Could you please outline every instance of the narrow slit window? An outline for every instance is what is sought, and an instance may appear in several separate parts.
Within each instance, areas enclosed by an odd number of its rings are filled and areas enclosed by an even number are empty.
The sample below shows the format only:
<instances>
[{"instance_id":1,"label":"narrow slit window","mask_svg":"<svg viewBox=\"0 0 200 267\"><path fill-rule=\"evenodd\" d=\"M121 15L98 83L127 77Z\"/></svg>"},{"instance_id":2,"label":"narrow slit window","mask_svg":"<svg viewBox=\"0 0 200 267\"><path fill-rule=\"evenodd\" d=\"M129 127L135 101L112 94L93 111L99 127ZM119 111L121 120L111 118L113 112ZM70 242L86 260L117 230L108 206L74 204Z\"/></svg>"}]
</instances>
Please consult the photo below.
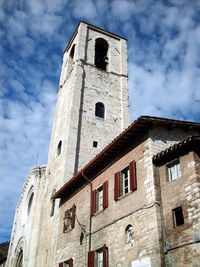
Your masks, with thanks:
<instances>
[{"instance_id":1,"label":"narrow slit window","mask_svg":"<svg viewBox=\"0 0 200 267\"><path fill-rule=\"evenodd\" d=\"M57 148L57 155L58 157L61 153L62 145L62 141L59 141Z\"/></svg>"}]
</instances>

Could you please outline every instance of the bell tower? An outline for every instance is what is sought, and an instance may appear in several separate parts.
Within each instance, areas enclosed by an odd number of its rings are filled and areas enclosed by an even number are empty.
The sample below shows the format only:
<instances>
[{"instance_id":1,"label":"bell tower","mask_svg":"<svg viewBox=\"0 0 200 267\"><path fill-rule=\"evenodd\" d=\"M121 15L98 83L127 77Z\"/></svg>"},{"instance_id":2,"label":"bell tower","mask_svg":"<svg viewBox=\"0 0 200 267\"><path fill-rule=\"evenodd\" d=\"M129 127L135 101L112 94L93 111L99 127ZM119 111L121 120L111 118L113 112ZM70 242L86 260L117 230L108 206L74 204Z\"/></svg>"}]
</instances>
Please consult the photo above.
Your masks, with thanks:
<instances>
[{"instance_id":1,"label":"bell tower","mask_svg":"<svg viewBox=\"0 0 200 267\"><path fill-rule=\"evenodd\" d=\"M60 79L57 103L50 146L47 169L50 175L56 179L60 186L69 179L87 163L121 132L129 123L127 73L127 43L125 39L119 36L84 22L80 22L65 50L63 58L63 62Z\"/></svg>"}]
</instances>

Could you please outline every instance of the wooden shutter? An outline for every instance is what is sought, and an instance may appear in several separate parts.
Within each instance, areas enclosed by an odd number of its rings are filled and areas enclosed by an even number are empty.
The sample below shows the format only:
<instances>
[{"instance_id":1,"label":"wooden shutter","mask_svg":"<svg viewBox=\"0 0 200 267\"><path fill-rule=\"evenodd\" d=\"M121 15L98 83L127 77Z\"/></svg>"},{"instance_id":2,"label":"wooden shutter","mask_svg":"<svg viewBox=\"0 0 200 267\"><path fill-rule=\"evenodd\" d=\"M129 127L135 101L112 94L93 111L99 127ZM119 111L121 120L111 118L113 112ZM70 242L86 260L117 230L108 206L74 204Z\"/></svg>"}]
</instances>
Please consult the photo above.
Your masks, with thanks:
<instances>
[{"instance_id":1,"label":"wooden shutter","mask_svg":"<svg viewBox=\"0 0 200 267\"><path fill-rule=\"evenodd\" d=\"M70 216L69 211L66 211L65 213L65 217L63 218L63 232L64 234L66 230L67 232L68 227L69 226L65 224L65 220L64 219L71 217Z\"/></svg>"},{"instance_id":2,"label":"wooden shutter","mask_svg":"<svg viewBox=\"0 0 200 267\"><path fill-rule=\"evenodd\" d=\"M64 267L64 265L62 261L60 264L59 262L59 267Z\"/></svg>"},{"instance_id":3,"label":"wooden shutter","mask_svg":"<svg viewBox=\"0 0 200 267\"><path fill-rule=\"evenodd\" d=\"M88 267L94 267L94 266L95 252L93 251L89 251L88 254Z\"/></svg>"},{"instance_id":4,"label":"wooden shutter","mask_svg":"<svg viewBox=\"0 0 200 267\"><path fill-rule=\"evenodd\" d=\"M133 161L129 163L130 177L130 187L131 191L135 191L137 189L137 185L136 172L136 163L137 162Z\"/></svg>"},{"instance_id":5,"label":"wooden shutter","mask_svg":"<svg viewBox=\"0 0 200 267\"><path fill-rule=\"evenodd\" d=\"M71 228L74 228L75 224L75 218L76 212L76 208L75 203L72 208L71 221Z\"/></svg>"},{"instance_id":6,"label":"wooden shutter","mask_svg":"<svg viewBox=\"0 0 200 267\"><path fill-rule=\"evenodd\" d=\"M108 181L107 181L103 183L103 207L104 209L108 207Z\"/></svg>"},{"instance_id":7,"label":"wooden shutter","mask_svg":"<svg viewBox=\"0 0 200 267\"><path fill-rule=\"evenodd\" d=\"M69 267L73 267L73 259L71 257L67 262L69 265Z\"/></svg>"},{"instance_id":8,"label":"wooden shutter","mask_svg":"<svg viewBox=\"0 0 200 267\"><path fill-rule=\"evenodd\" d=\"M93 192L92 190L92 204L91 209L92 215L96 212L97 208L97 198L96 200L97 196L97 193L95 189Z\"/></svg>"},{"instance_id":9,"label":"wooden shutter","mask_svg":"<svg viewBox=\"0 0 200 267\"><path fill-rule=\"evenodd\" d=\"M114 179L114 199L117 200L119 198L120 194L120 185L119 187L120 174L118 171L116 174L115 172Z\"/></svg>"},{"instance_id":10,"label":"wooden shutter","mask_svg":"<svg viewBox=\"0 0 200 267\"><path fill-rule=\"evenodd\" d=\"M105 244L104 245L102 251L103 249L103 267L107 267L108 265L108 257L107 248Z\"/></svg>"}]
</instances>

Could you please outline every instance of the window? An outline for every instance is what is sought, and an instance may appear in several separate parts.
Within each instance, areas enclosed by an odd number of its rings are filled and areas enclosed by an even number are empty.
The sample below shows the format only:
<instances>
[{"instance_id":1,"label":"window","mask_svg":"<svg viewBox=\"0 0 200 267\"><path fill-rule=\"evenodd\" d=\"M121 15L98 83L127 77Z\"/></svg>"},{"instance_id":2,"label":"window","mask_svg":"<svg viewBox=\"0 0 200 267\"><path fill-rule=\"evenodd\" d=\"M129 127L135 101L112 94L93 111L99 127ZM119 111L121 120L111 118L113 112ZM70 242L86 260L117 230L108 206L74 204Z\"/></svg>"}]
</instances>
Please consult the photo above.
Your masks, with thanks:
<instances>
[{"instance_id":1,"label":"window","mask_svg":"<svg viewBox=\"0 0 200 267\"><path fill-rule=\"evenodd\" d=\"M136 165L135 161L133 161L128 164L130 165L115 174L114 181L114 197L116 201L120 196L121 196L134 191L137 189L136 170Z\"/></svg>"},{"instance_id":2,"label":"window","mask_svg":"<svg viewBox=\"0 0 200 267\"><path fill-rule=\"evenodd\" d=\"M100 118L104 118L105 116L105 108L103 103L99 102L97 104L96 102L95 109L95 116Z\"/></svg>"},{"instance_id":3,"label":"window","mask_svg":"<svg viewBox=\"0 0 200 267\"><path fill-rule=\"evenodd\" d=\"M29 214L31 209L34 195L34 194L32 191L30 198L29 197L28 208L28 214Z\"/></svg>"},{"instance_id":4,"label":"window","mask_svg":"<svg viewBox=\"0 0 200 267\"><path fill-rule=\"evenodd\" d=\"M59 267L73 267L73 259L71 258L66 261L59 263Z\"/></svg>"},{"instance_id":5,"label":"window","mask_svg":"<svg viewBox=\"0 0 200 267\"><path fill-rule=\"evenodd\" d=\"M55 200L54 198L51 202L51 209L50 216L52 217L54 215L55 205Z\"/></svg>"},{"instance_id":6,"label":"window","mask_svg":"<svg viewBox=\"0 0 200 267\"><path fill-rule=\"evenodd\" d=\"M97 38L95 44L95 66L100 69L105 70L106 70L108 62L107 51L108 53L108 45L107 41L102 38Z\"/></svg>"},{"instance_id":7,"label":"window","mask_svg":"<svg viewBox=\"0 0 200 267\"><path fill-rule=\"evenodd\" d=\"M170 162L171 163L167 164L168 176L169 181L173 181L180 177L181 176L181 172L179 159L174 160L176 161Z\"/></svg>"},{"instance_id":8,"label":"window","mask_svg":"<svg viewBox=\"0 0 200 267\"><path fill-rule=\"evenodd\" d=\"M128 224L125 230L126 236L126 244L130 244L132 247L134 240L134 233L133 226L130 224Z\"/></svg>"},{"instance_id":9,"label":"window","mask_svg":"<svg viewBox=\"0 0 200 267\"><path fill-rule=\"evenodd\" d=\"M67 232L74 228L75 224L75 217L76 207L74 204L73 207L65 212L65 215L63 219L63 233Z\"/></svg>"},{"instance_id":10,"label":"window","mask_svg":"<svg viewBox=\"0 0 200 267\"><path fill-rule=\"evenodd\" d=\"M93 141L93 147L97 148L98 144L98 142L97 141Z\"/></svg>"},{"instance_id":11,"label":"window","mask_svg":"<svg viewBox=\"0 0 200 267\"><path fill-rule=\"evenodd\" d=\"M108 181L106 181L101 187L97 189L92 191L92 214L96 214L95 213L108 207Z\"/></svg>"},{"instance_id":12,"label":"window","mask_svg":"<svg viewBox=\"0 0 200 267\"><path fill-rule=\"evenodd\" d=\"M102 249L101 249L97 251L97 265L96 263L97 267L103 267L103 253Z\"/></svg>"},{"instance_id":13,"label":"window","mask_svg":"<svg viewBox=\"0 0 200 267\"><path fill-rule=\"evenodd\" d=\"M105 244L103 247L95 251L89 251L88 254L88 267L108 267L108 249Z\"/></svg>"},{"instance_id":14,"label":"window","mask_svg":"<svg viewBox=\"0 0 200 267\"><path fill-rule=\"evenodd\" d=\"M178 207L174 209L173 210L173 216L175 228L176 227L184 224L184 218L183 214L182 207Z\"/></svg>"},{"instance_id":15,"label":"window","mask_svg":"<svg viewBox=\"0 0 200 267\"><path fill-rule=\"evenodd\" d=\"M61 153L62 145L62 141L60 140L57 147L57 155L58 157Z\"/></svg>"}]
</instances>

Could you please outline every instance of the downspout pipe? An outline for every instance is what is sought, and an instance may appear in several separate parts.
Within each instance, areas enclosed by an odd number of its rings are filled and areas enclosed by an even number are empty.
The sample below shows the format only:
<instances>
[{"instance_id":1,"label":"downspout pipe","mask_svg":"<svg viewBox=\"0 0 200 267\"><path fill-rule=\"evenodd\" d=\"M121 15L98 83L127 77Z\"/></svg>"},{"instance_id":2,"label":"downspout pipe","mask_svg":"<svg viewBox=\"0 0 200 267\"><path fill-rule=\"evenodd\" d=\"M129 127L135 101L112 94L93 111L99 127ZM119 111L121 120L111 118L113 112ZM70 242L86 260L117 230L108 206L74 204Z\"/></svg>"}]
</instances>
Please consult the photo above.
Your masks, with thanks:
<instances>
[{"instance_id":1,"label":"downspout pipe","mask_svg":"<svg viewBox=\"0 0 200 267\"><path fill-rule=\"evenodd\" d=\"M87 180L90 186L90 212L89 227L89 251L91 251L91 237L92 221L92 184L88 177L85 176L83 172L82 171L82 176Z\"/></svg>"}]
</instances>

